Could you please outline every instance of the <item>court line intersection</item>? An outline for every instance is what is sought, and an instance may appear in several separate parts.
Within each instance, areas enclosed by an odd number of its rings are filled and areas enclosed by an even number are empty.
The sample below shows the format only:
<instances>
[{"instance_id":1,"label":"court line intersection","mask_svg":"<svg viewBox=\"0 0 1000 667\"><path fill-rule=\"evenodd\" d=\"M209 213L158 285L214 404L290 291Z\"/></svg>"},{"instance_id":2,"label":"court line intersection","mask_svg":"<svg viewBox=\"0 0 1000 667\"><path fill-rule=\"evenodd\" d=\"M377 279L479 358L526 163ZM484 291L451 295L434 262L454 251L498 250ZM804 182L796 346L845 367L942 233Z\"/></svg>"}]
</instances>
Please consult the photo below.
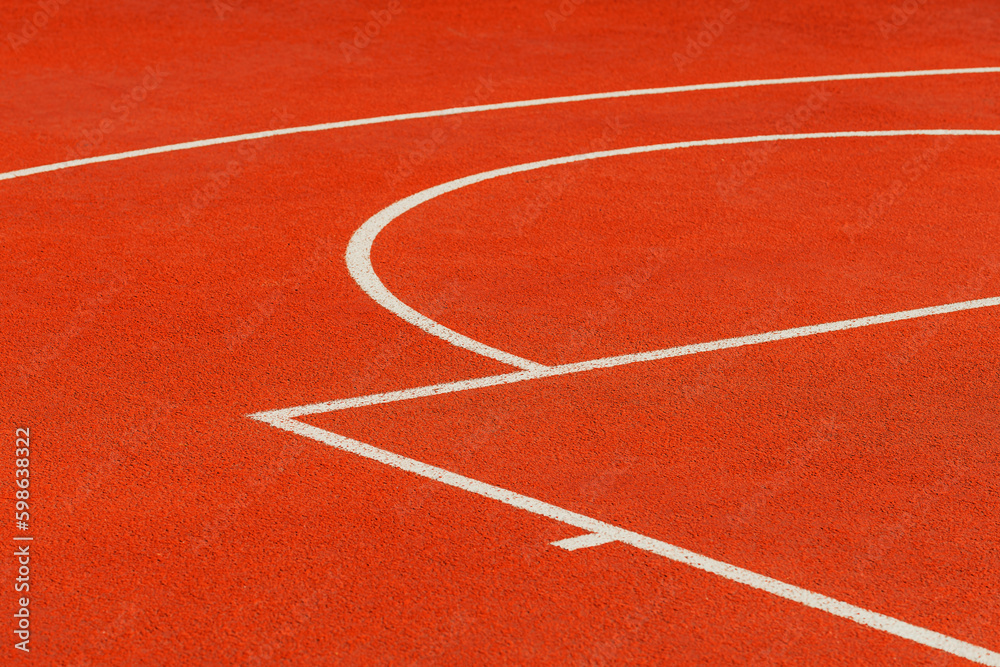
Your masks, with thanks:
<instances>
[{"instance_id":1,"label":"court line intersection","mask_svg":"<svg viewBox=\"0 0 1000 667\"><path fill-rule=\"evenodd\" d=\"M976 645L765 576L527 496L454 473L299 421L297 417L514 383L770 342L983 308L1000 306L1000 297L989 298L769 332L636 354L625 355L487 377L249 414L251 418L297 435L313 439L326 445L584 530L582 535L556 541L551 544L570 551L613 542L620 542L812 608L985 665L1000 667L1000 654Z\"/></svg>"}]
</instances>

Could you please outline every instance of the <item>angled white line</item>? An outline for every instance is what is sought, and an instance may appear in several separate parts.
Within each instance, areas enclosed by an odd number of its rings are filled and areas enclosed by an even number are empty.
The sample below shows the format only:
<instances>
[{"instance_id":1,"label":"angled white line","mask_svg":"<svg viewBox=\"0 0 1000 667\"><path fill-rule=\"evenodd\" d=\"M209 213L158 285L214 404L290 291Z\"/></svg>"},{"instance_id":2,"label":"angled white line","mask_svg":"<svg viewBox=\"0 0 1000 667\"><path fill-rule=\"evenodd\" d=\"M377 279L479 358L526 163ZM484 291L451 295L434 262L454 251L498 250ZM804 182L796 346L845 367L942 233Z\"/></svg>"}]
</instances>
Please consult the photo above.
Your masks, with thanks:
<instances>
[{"instance_id":1,"label":"angled white line","mask_svg":"<svg viewBox=\"0 0 1000 667\"><path fill-rule=\"evenodd\" d=\"M457 179L431 187L400 200L381 210L363 223L351 238L346 251L346 264L353 279L367 295L389 311L426 332L459 347L522 369L538 371L547 367L490 346L465 336L430 319L404 303L388 290L376 274L371 262L372 246L379 233L391 222L408 211L439 196L479 183L500 177L555 166L590 160L696 147L733 145L779 141L794 141L839 138L859 138L921 136L1000 136L1000 130L948 129L929 129L923 130L859 131L807 133L751 136L666 143L592 152L543 160L495 169Z\"/></svg>"},{"instance_id":2,"label":"angled white line","mask_svg":"<svg viewBox=\"0 0 1000 667\"><path fill-rule=\"evenodd\" d=\"M0 173L0 181L88 165L122 160L151 155L309 132L315 132L402 121L500 110L609 99L736 88L844 81L974 74L987 74L1000 73L1000 67L966 68L865 73L749 80L730 82L700 84L575 95L460 107L429 111L398 114L254 132L202 140L198 140L61 162Z\"/></svg>"},{"instance_id":3,"label":"angled white line","mask_svg":"<svg viewBox=\"0 0 1000 667\"><path fill-rule=\"evenodd\" d=\"M753 572L562 508L557 506L374 447L370 445L273 413L261 413L251 416L270 425L326 444L332 447L348 452L506 504L516 508L585 530L591 534L559 541L560 547L573 549L596 545L596 540L623 542L632 546L806 606L936 649L986 665L1000 667L1000 654L945 635Z\"/></svg>"},{"instance_id":4,"label":"angled white line","mask_svg":"<svg viewBox=\"0 0 1000 667\"><path fill-rule=\"evenodd\" d=\"M621 542L724 578L904 639L985 665L1000 667L1000 654L976 645L765 576L535 499L371 446L296 420L300 416L474 389L648 361L789 339L981 308L1000 306L1000 296L764 333L631 355L624 355L559 366L536 371L524 371L477 379L257 413L247 416L275 427L381 463L587 531L582 535L555 541L552 545L571 551L613 542Z\"/></svg>"},{"instance_id":5,"label":"angled white line","mask_svg":"<svg viewBox=\"0 0 1000 667\"><path fill-rule=\"evenodd\" d=\"M347 409L478 389L631 364L784 340L968 310L1000 306L1000 296L922 308L749 335L634 354L623 355L561 365L534 371L523 371L365 396L343 399L256 413L247 416L261 420L286 419Z\"/></svg>"},{"instance_id":6,"label":"angled white line","mask_svg":"<svg viewBox=\"0 0 1000 667\"><path fill-rule=\"evenodd\" d=\"M808 326L553 367L532 368L515 363L526 370L520 372L261 413L250 416L277 427L380 462L586 530L586 534L557 541L552 545L571 551L616 541L674 560L772 594L932 648L938 649L983 664L1000 666L1000 655L981 647L746 570L534 499L379 449L297 421L298 416L542 378L813 335L959 311L1000 305L1000 296ZM506 354L440 326L402 303L384 287L371 266L370 254L374 240L390 221L421 203L445 193L492 178L533 169L591 159L689 147L822 138L958 135L998 136L1000 131L982 130L915 130L907 131L842 132L760 136L673 143L597 152L541 161L485 172L436 186L401 200L373 216L353 236L347 250L347 264L352 276L362 289L384 307L429 332L457 345L499 360Z\"/></svg>"},{"instance_id":7,"label":"angled white line","mask_svg":"<svg viewBox=\"0 0 1000 667\"><path fill-rule=\"evenodd\" d=\"M588 533L581 535L552 542L551 545L570 551L598 546L616 541L616 536L597 533Z\"/></svg>"}]
</instances>

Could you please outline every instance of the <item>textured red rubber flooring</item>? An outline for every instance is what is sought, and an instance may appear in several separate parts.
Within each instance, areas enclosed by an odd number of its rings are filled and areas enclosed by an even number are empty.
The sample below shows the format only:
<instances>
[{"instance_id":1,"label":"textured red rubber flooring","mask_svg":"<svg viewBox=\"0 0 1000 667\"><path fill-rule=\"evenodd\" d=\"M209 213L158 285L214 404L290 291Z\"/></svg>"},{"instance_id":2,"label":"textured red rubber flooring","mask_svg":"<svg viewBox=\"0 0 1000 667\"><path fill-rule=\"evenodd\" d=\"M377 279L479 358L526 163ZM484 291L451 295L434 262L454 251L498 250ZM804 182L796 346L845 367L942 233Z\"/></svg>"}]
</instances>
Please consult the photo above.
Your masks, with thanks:
<instances>
[{"instance_id":1,"label":"textured red rubber flooring","mask_svg":"<svg viewBox=\"0 0 1000 667\"><path fill-rule=\"evenodd\" d=\"M348 276L343 255L351 235L368 217L407 194L487 169L588 151L596 139L609 148L780 132L782 119L813 102L792 129L797 132L939 128L998 129L1000 76L988 74L751 88L589 102L385 124L150 156L0 182L0 310L4 375L0 419L12 449L15 427L32 429L32 652L26 657L6 644L1 662L48 665L281 664L961 664L957 658L615 543L568 553L548 543L575 535L568 527L250 421L251 412L508 372L511 368L434 339L375 304ZM1000 650L997 536L998 315L984 310L306 418L309 423L538 498L995 651ZM544 364L562 363L873 314L1000 295L995 137L897 137L696 148L569 165L489 181L429 202L391 224L373 247L374 268L401 301L475 339ZM408 2L350 62L341 46L389 3L154 2L67 0L29 40L10 42L40 5L19 1L0 6L0 170L245 132L464 105L682 84L844 73L993 66L1000 60L1000 13L993 2L925 3L890 33L893 7L868 2L582 3L552 26L559 2ZM734 20L682 68L673 57L727 8ZM16 611L12 560L0 568L6 618ZM213 176L235 161L240 172L212 189Z\"/></svg>"}]
</instances>

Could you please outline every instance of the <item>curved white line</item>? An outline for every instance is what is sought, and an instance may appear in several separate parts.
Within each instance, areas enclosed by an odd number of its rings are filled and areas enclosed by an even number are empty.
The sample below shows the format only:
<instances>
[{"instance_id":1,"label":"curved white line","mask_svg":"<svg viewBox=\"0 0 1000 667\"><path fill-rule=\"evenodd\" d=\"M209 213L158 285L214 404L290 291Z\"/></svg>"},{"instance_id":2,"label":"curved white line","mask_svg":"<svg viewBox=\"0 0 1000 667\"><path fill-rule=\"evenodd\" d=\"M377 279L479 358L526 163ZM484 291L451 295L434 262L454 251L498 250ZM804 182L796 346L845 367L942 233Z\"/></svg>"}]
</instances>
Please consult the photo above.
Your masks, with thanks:
<instances>
[{"instance_id":1,"label":"curved white line","mask_svg":"<svg viewBox=\"0 0 1000 667\"><path fill-rule=\"evenodd\" d=\"M842 81L920 77L966 74L985 74L1000 73L1000 67L967 68L902 71L762 79L619 91L534 99L382 116L247 133L209 139L192 141L73 160L0 173L0 181L7 180L81 166L122 160L151 155L279 136L322 131L408 120L475 113L488 111L617 98L736 88Z\"/></svg>"},{"instance_id":2,"label":"curved white line","mask_svg":"<svg viewBox=\"0 0 1000 667\"><path fill-rule=\"evenodd\" d=\"M346 253L346 263L351 276L364 292L381 306L431 335L442 339L454 345L524 370L544 370L545 366L486 345L456 332L428 318L402 302L385 287L375 272L371 262L371 249L375 238L391 221L408 210L432 198L476 181L474 176L458 181L468 181L457 186L454 181L427 189L397 202L368 219L351 237Z\"/></svg>"},{"instance_id":3,"label":"curved white line","mask_svg":"<svg viewBox=\"0 0 1000 667\"><path fill-rule=\"evenodd\" d=\"M402 302L387 289L375 273L371 263L372 244L377 236L390 222L416 206L439 196L473 184L512 174L553 166L595 159L693 147L811 139L862 137L933 136L1000 136L1000 130L960 130L938 129L934 130L859 131L766 135L667 143L593 152L538 161L496 169L453 180L424 190L398 201L369 218L355 233L348 244L346 261L350 274L365 293L386 309L428 333L455 345L525 370L541 370L547 367L486 345L456 332L428 318Z\"/></svg>"}]
</instances>

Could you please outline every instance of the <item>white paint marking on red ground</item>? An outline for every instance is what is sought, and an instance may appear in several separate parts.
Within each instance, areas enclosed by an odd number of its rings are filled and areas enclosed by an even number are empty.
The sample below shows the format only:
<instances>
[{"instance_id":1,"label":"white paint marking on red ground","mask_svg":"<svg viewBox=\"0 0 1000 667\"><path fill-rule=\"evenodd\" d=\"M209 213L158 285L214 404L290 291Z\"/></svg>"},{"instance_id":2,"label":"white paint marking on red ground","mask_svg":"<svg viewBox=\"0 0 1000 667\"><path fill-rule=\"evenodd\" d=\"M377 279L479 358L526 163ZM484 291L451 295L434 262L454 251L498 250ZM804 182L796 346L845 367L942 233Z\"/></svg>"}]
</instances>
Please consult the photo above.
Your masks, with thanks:
<instances>
[{"instance_id":1,"label":"white paint marking on red ground","mask_svg":"<svg viewBox=\"0 0 1000 667\"><path fill-rule=\"evenodd\" d=\"M303 423L284 415L301 407L249 415L274 426L389 465L586 530L588 534L557 541L558 546L571 549L618 541L692 566L802 604L983 664L1000 666L1000 655L986 649L748 571L552 505L381 450ZM0 180L8 180L75 167L270 137L416 119L573 102L731 88L840 81L966 74L999 73L999 67L988 67L800 77L693 85L558 97L403 114L250 133L104 155L0 173ZM842 136L899 136L905 134L959 134L953 131L932 131L872 133L828 133L795 136L789 135L675 144L669 148L703 145ZM581 371L635 362L622 360L629 356L643 362L678 355L665 350L572 365ZM532 370L484 379L512 382L565 373L552 372L566 367L549 368L521 359ZM415 397L422 390L426 396L446 391L422 389L394 393L401 399ZM471 381L465 383L467 389L504 383ZM729 345L690 351L685 354L737 346ZM990 131L961 131L965 134L998 134ZM577 160L564 158L551 164L567 163ZM782 338L762 338L759 343ZM979 302L994 302L998 299L986 299ZM666 144L655 150L667 150ZM590 159L605 155L591 154ZM367 404L386 401L370 400Z\"/></svg>"},{"instance_id":2,"label":"white paint marking on red ground","mask_svg":"<svg viewBox=\"0 0 1000 667\"><path fill-rule=\"evenodd\" d=\"M298 421L295 417L512 383L737 347L751 345L982 308L1000 306L1000 297L948 304L752 335L631 355L623 355L532 371L524 371L477 379L257 413L247 416L287 431L316 440L330 446L582 529L586 534L556 541L551 544L570 551L613 542L621 542L772 594L905 639L986 665L1000 666L1000 655L987 649L728 564L640 534L532 498L399 455Z\"/></svg>"},{"instance_id":3,"label":"white paint marking on red ground","mask_svg":"<svg viewBox=\"0 0 1000 667\"><path fill-rule=\"evenodd\" d=\"M778 341L900 321L977 309L1000 306L1000 297L987 298L793 328L639 353L622 355L560 365L533 371L523 371L351 398L335 400L258 413L249 416L256 419L272 418L291 419L306 415L316 414L471 390L625 365Z\"/></svg>"},{"instance_id":4,"label":"white paint marking on red ground","mask_svg":"<svg viewBox=\"0 0 1000 667\"><path fill-rule=\"evenodd\" d=\"M587 531L585 535L558 541L557 545L570 550L616 541L673 560L791 601L805 605L886 633L986 665L1000 667L1000 654L939 633L741 568L696 553L559 507L554 505L436 467L280 415L281 410L250 415L255 419L300 436L311 438L335 448L472 493Z\"/></svg>"},{"instance_id":5,"label":"white paint marking on red ground","mask_svg":"<svg viewBox=\"0 0 1000 667\"><path fill-rule=\"evenodd\" d=\"M592 152L537 161L490 170L457 179L425 189L398 201L383 209L365 221L352 237L346 250L346 263L351 276L366 294L389 311L426 332L459 347L522 369L539 371L547 367L467 337L430 319L401 301L387 289L375 272L371 262L372 246L379 233L391 222L408 211L439 196L479 183L501 177L550 167L597 159L699 147L722 146L780 141L797 141L827 139L901 137L914 136L1000 136L1000 130L953 129L857 131L763 135L666 143Z\"/></svg>"},{"instance_id":6,"label":"white paint marking on red ground","mask_svg":"<svg viewBox=\"0 0 1000 667\"><path fill-rule=\"evenodd\" d=\"M454 181L418 193L395 203L370 218L353 234L346 251L346 263L351 276L363 291L378 304L407 322L436 337L456 346L515 367L527 370L540 370L548 367L487 345L456 332L425 316L401 301L387 289L375 272L371 262L372 245L377 235L395 218L419 204L462 186L449 187Z\"/></svg>"},{"instance_id":7,"label":"white paint marking on red ground","mask_svg":"<svg viewBox=\"0 0 1000 667\"><path fill-rule=\"evenodd\" d=\"M579 549L593 547L616 541L618 540L614 535L610 535L599 533L589 533L579 536L559 540L551 543L552 546L556 546L565 550L572 551Z\"/></svg>"},{"instance_id":8,"label":"white paint marking on red ground","mask_svg":"<svg viewBox=\"0 0 1000 667\"><path fill-rule=\"evenodd\" d=\"M0 173L0 181L82 166L122 160L151 155L309 132L317 132L393 122L500 110L609 99L737 88L842 81L1000 73L1000 66L967 68L828 75L750 80L619 91L545 98L452 108L431 111L407 113L254 132L202 140L192 141L73 160Z\"/></svg>"}]
</instances>

